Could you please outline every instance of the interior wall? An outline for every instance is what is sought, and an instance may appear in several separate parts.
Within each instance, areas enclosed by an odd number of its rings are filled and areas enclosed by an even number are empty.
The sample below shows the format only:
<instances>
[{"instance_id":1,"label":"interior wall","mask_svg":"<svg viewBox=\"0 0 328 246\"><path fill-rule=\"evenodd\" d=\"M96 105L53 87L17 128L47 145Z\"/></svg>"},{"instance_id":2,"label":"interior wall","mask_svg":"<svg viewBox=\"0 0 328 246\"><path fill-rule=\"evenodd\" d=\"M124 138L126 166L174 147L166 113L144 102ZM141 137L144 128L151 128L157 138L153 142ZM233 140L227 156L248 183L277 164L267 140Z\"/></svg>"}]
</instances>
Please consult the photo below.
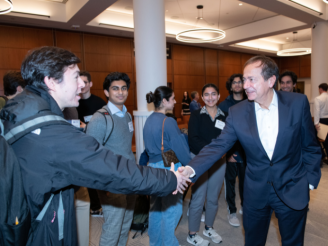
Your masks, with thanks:
<instances>
[{"instance_id":1,"label":"interior wall","mask_svg":"<svg viewBox=\"0 0 328 246\"><path fill-rule=\"evenodd\" d=\"M22 60L26 57L28 51L36 47L45 46L49 46L54 45L53 32L52 30L47 29L27 28L23 27L5 26L0 25L0 95L4 95L3 86L3 77L6 72L10 70L19 71L20 69Z\"/></svg>"},{"instance_id":2,"label":"interior wall","mask_svg":"<svg viewBox=\"0 0 328 246\"><path fill-rule=\"evenodd\" d=\"M68 31L0 25L0 95L3 95L3 83L2 79L5 72L9 70L19 70L22 62L28 51L36 47L53 45L70 50L78 56L81 60L80 69L89 71L92 77L93 85L91 92L96 95L101 97L106 100L102 86L104 79L109 72L118 71L124 72L128 74L131 80L131 86L129 91L129 95L126 105L130 113L137 109L136 96L135 64L133 46L133 39ZM204 84L209 83L215 83L219 88L221 97L219 101L223 101L229 94L225 87L226 80L234 73L242 73L243 67L246 61L254 55L250 54L220 50L209 49L184 45L171 44L171 59L167 59L167 75L168 85L174 89L177 103L175 109L175 116L180 118L181 112L181 103L184 90L190 92L195 90L200 93ZM306 56L277 58L272 56L282 71L287 69L295 72L299 78L308 78L300 80L305 81L305 94L309 97L311 93L311 55Z\"/></svg>"}]
</instances>

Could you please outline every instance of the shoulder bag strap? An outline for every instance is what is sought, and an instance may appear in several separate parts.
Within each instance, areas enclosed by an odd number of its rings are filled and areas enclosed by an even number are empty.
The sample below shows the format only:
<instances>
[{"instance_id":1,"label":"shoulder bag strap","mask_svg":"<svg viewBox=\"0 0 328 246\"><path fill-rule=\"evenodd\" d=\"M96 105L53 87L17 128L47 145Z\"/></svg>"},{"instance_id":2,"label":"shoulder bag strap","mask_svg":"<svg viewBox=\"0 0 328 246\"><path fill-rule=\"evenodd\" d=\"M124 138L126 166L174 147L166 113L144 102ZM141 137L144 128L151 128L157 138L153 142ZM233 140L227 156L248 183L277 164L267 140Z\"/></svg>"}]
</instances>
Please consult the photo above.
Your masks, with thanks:
<instances>
[{"instance_id":1,"label":"shoulder bag strap","mask_svg":"<svg viewBox=\"0 0 328 246\"><path fill-rule=\"evenodd\" d=\"M103 146L105 146L105 145L109 139L113 131L114 127L114 121L111 115L107 110L108 109L102 108L107 112L99 112L105 117L106 127L107 130L107 119L106 115L110 116L112 123L112 128L108 136L107 137L106 139L106 133L105 135L103 143Z\"/></svg>"},{"instance_id":2,"label":"shoulder bag strap","mask_svg":"<svg viewBox=\"0 0 328 246\"><path fill-rule=\"evenodd\" d=\"M163 139L164 131L164 125L165 121L167 118L167 117L163 120L162 131L162 137L161 148L162 154L164 151Z\"/></svg>"}]
</instances>

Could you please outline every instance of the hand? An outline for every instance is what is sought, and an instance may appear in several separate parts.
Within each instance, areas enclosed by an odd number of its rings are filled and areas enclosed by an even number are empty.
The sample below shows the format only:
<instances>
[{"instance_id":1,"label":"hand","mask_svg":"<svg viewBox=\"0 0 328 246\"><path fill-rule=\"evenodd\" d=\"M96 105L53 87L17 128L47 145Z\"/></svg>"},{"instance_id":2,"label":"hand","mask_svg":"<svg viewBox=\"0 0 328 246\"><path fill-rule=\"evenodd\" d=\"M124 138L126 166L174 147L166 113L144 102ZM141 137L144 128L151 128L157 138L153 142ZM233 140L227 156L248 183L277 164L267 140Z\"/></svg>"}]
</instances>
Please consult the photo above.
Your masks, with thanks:
<instances>
[{"instance_id":1,"label":"hand","mask_svg":"<svg viewBox=\"0 0 328 246\"><path fill-rule=\"evenodd\" d=\"M320 130L320 124L319 123L315 125L316 130Z\"/></svg>"},{"instance_id":2,"label":"hand","mask_svg":"<svg viewBox=\"0 0 328 246\"><path fill-rule=\"evenodd\" d=\"M80 122L80 128L85 128L86 126L86 124L81 121Z\"/></svg>"},{"instance_id":3,"label":"hand","mask_svg":"<svg viewBox=\"0 0 328 246\"><path fill-rule=\"evenodd\" d=\"M233 158L237 156L238 155L234 154L231 156L230 157L228 160L228 162L238 162Z\"/></svg>"},{"instance_id":4,"label":"hand","mask_svg":"<svg viewBox=\"0 0 328 246\"><path fill-rule=\"evenodd\" d=\"M187 167L179 167L178 170L181 174L187 178L188 178L193 174L194 174L193 170L191 168Z\"/></svg>"},{"instance_id":5,"label":"hand","mask_svg":"<svg viewBox=\"0 0 328 246\"><path fill-rule=\"evenodd\" d=\"M177 181L177 188L172 194L176 195L178 191L182 194L184 193L184 191L188 185L187 181L188 182L192 182L191 181L189 178L190 175L187 177L180 173L182 172L178 171L174 172L174 164L172 161L170 171L171 171L176 175Z\"/></svg>"}]
</instances>

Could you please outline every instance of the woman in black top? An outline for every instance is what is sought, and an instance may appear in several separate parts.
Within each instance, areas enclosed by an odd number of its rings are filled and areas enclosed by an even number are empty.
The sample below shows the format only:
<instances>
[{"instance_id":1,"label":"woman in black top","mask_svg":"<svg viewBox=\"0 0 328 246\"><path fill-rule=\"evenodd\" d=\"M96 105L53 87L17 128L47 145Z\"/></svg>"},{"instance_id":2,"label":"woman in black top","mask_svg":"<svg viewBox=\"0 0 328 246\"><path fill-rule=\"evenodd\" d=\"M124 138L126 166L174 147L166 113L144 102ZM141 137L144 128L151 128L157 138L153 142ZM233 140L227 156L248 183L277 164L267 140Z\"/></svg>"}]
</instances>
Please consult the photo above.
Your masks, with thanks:
<instances>
[{"instance_id":1,"label":"woman in black top","mask_svg":"<svg viewBox=\"0 0 328 246\"><path fill-rule=\"evenodd\" d=\"M200 177L192 187L192 196L189 211L189 216L188 220L189 224L189 233L187 240L190 244L197 245L207 245L208 241L195 233L199 231L201 218L203 210L203 206L206 198L205 225L205 230L203 231L203 235L210 238L214 243L219 243L223 240L218 233L213 229L213 225L218 208L218 198L224 179L225 171L226 167L225 158L222 158ZM190 148L193 157L199 153L203 147L209 144L211 140L218 137L223 129L225 124L225 114L218 108L217 104L220 97L218 88L213 84L206 84L202 90L202 98L205 103L204 107L196 111L192 112L189 122L188 132L188 136Z\"/></svg>"},{"instance_id":2,"label":"woman in black top","mask_svg":"<svg viewBox=\"0 0 328 246\"><path fill-rule=\"evenodd\" d=\"M182 115L190 115L190 111L189 106L191 102L191 100L187 91L185 91L183 96L182 103Z\"/></svg>"}]
</instances>

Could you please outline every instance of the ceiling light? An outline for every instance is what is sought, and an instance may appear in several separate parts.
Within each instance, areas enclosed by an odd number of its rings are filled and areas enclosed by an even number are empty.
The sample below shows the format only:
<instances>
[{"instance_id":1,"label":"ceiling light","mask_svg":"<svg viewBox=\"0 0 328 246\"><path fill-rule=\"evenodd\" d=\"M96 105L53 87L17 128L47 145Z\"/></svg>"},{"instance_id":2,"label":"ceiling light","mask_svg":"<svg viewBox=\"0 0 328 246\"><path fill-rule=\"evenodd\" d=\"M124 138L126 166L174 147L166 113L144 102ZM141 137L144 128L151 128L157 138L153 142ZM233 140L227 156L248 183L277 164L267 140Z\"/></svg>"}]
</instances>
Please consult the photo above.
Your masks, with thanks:
<instances>
[{"instance_id":1,"label":"ceiling light","mask_svg":"<svg viewBox=\"0 0 328 246\"><path fill-rule=\"evenodd\" d=\"M177 34L176 33L176 38L178 41L190 43L199 43L212 42L220 40L225 38L226 34L223 30L212 28L197 27L198 20L206 23L206 25L209 25L203 17L203 5L198 5L197 7L198 11L198 15L196 18L195 28L183 31Z\"/></svg>"},{"instance_id":2,"label":"ceiling light","mask_svg":"<svg viewBox=\"0 0 328 246\"><path fill-rule=\"evenodd\" d=\"M288 39L289 39L289 37L285 38Z\"/></svg>"},{"instance_id":3,"label":"ceiling light","mask_svg":"<svg viewBox=\"0 0 328 246\"><path fill-rule=\"evenodd\" d=\"M11 13L15 14L26 15L36 16L41 17L50 18L50 16L48 15L37 14L31 13L22 12L12 11Z\"/></svg>"},{"instance_id":4,"label":"ceiling light","mask_svg":"<svg viewBox=\"0 0 328 246\"><path fill-rule=\"evenodd\" d=\"M240 3L239 3L240 6L244 4Z\"/></svg>"},{"instance_id":5,"label":"ceiling light","mask_svg":"<svg viewBox=\"0 0 328 246\"><path fill-rule=\"evenodd\" d=\"M176 35L176 39L182 42L193 43L197 43L212 42L220 40L225 38L226 36L225 32L224 31L219 29L205 28L197 28L195 29L186 30L182 32L181 32ZM195 37L191 37L191 35L196 34L198 33L211 33L218 34L218 36L213 38L207 38Z\"/></svg>"},{"instance_id":6,"label":"ceiling light","mask_svg":"<svg viewBox=\"0 0 328 246\"><path fill-rule=\"evenodd\" d=\"M292 41L287 49L284 49L277 52L277 55L280 56L297 56L311 54L311 48L306 47L292 47L294 44L294 46L298 43L302 46L302 45L297 39L297 32L293 32L293 41Z\"/></svg>"},{"instance_id":7,"label":"ceiling light","mask_svg":"<svg viewBox=\"0 0 328 246\"><path fill-rule=\"evenodd\" d=\"M328 0L324 0L322 1L328 4Z\"/></svg>"},{"instance_id":8,"label":"ceiling light","mask_svg":"<svg viewBox=\"0 0 328 246\"><path fill-rule=\"evenodd\" d=\"M294 48L292 49L285 49L277 52L277 55L280 56L297 56L311 54L311 49L309 48Z\"/></svg>"},{"instance_id":9,"label":"ceiling light","mask_svg":"<svg viewBox=\"0 0 328 246\"><path fill-rule=\"evenodd\" d=\"M3 0L8 3L8 8L4 9L5 10L0 10L0 14L5 14L11 12L13 8L13 5L11 0Z\"/></svg>"},{"instance_id":10,"label":"ceiling light","mask_svg":"<svg viewBox=\"0 0 328 246\"><path fill-rule=\"evenodd\" d=\"M289 0L287 1L293 2L293 3L308 9L317 13L320 15L322 15L324 14L307 6L299 3L299 2L294 1L296 0Z\"/></svg>"}]
</instances>

